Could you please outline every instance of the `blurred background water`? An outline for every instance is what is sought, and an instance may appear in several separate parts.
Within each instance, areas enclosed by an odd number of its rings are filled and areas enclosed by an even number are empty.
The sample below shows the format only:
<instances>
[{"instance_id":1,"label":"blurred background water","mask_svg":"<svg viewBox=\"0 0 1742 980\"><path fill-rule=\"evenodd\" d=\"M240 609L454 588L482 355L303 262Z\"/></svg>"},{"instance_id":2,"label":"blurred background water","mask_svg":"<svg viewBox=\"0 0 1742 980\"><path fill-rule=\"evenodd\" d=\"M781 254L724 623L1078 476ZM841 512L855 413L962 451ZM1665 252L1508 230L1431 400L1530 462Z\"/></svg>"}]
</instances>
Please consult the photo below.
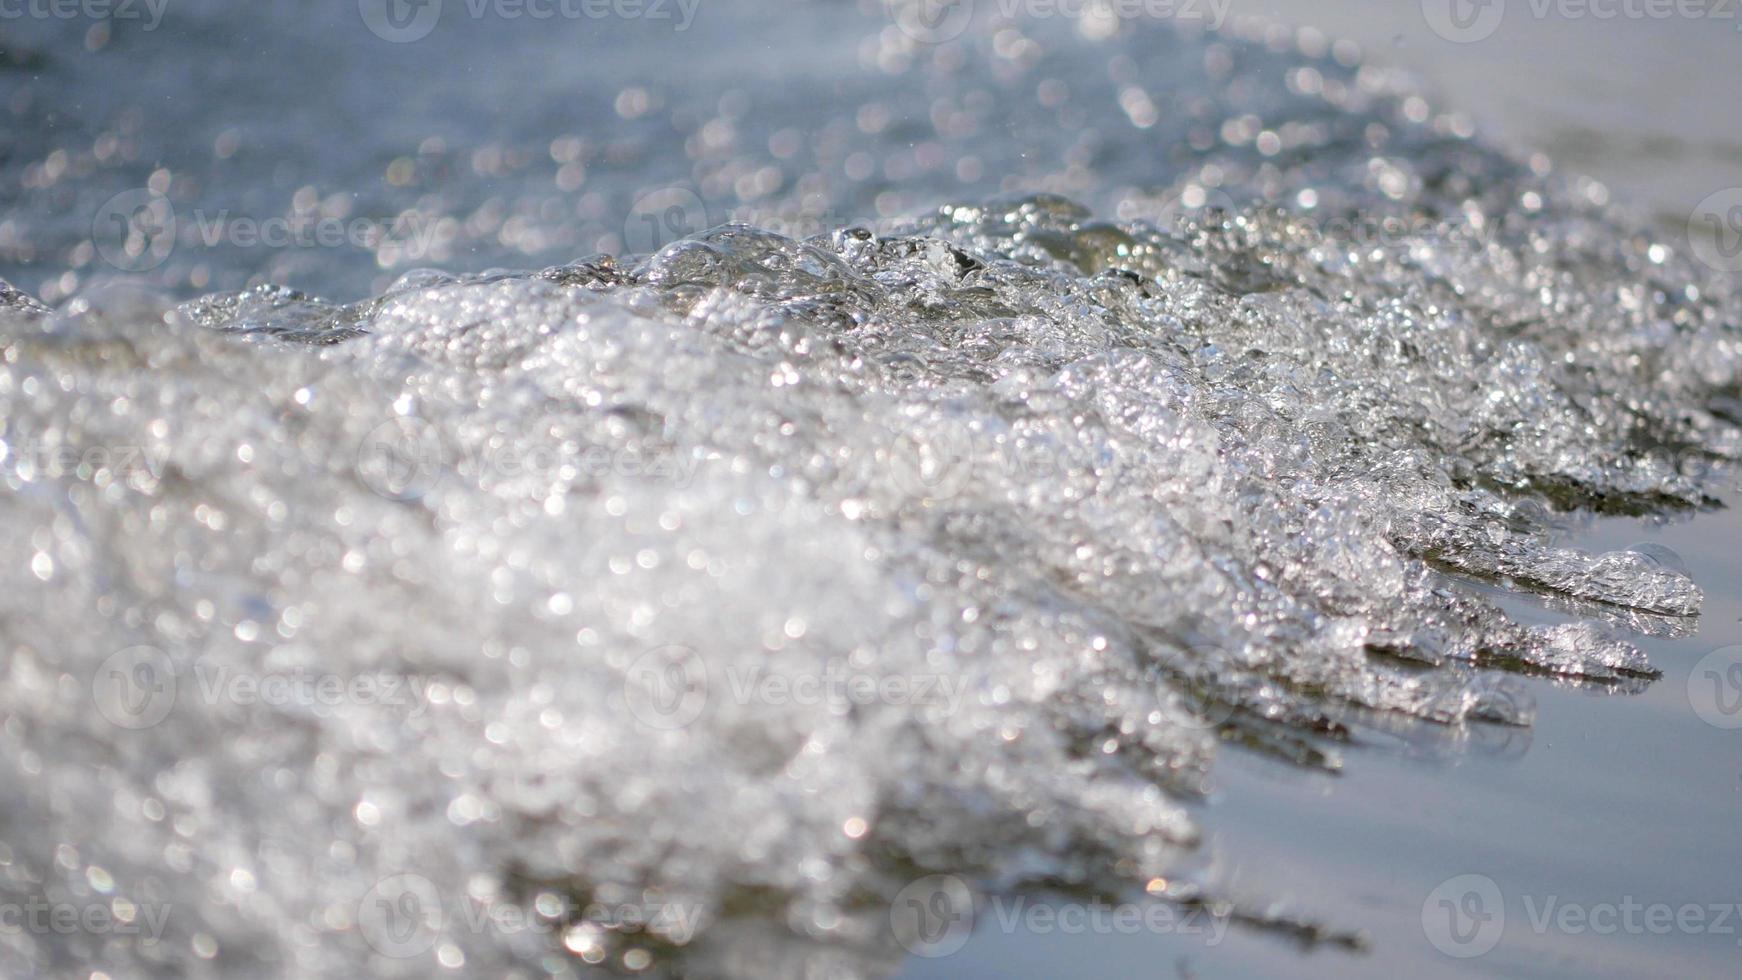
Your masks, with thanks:
<instances>
[{"instance_id":1,"label":"blurred background water","mask_svg":"<svg viewBox=\"0 0 1742 980\"><path fill-rule=\"evenodd\" d=\"M1019 138L922 144L892 171L786 185L725 150L762 146L765 166L793 173L819 160L795 135L826 129L822 163L837 165L929 129L924 102L892 102L859 68L896 75L917 56L890 43L889 17L877 0L800 0L651 7L661 17L480 18L458 0L415 42L389 43L369 30L353 5L281 4L242 13L218 0L165 0L157 20L141 5L132 19L0 19L7 48L8 169L15 197L0 228L0 274L53 300L112 270L86 242L112 195L161 184L181 211L180 252L159 277L184 292L273 280L347 299L377 291L402 270L424 264L459 271L525 266L652 244L723 221L806 214L794 231L903 216L954 196L1017 186L1057 161L1000 157ZM1478 43L1456 43L1433 33L1419 3L1233 1L1220 9L1203 0L1181 24L1202 26L1215 11L1261 36L1257 21L1305 25L1358 43L1361 56L1415 73L1444 106L1469 113L1487 137L1518 149L1547 151L1561 166L1602 179L1620 200L1679 232L1701 199L1734 183L1735 125L1726 97L1737 77L1732 20L1540 16L1523 0L1495 0L1505 19ZM239 246L200 247L206 234L230 217L300 219L307 240L318 218L398 224L406 249ZM656 228L647 241L640 196L677 183L697 192L677 228ZM1170 171L1165 156L1124 171L1161 183ZM1070 31L1083 20L1054 16L1033 29ZM681 134L712 117L716 128L686 146ZM837 118L840 105L863 109L855 119ZM95 240L114 233L112 215Z\"/></svg>"},{"instance_id":2,"label":"blurred background water","mask_svg":"<svg viewBox=\"0 0 1742 980\"><path fill-rule=\"evenodd\" d=\"M1030 187L1059 168L1025 152L1049 140L1004 132L949 144L909 137L942 114L973 111L973 98L890 101L877 72L896 77L912 55L879 40L879 4L799 0L671 5L671 20L586 19L543 24L467 16L455 0L427 37L396 44L367 29L354 5L171 0L161 25L25 18L3 21L4 212L0 212L0 276L54 304L115 273L138 271L179 296L271 280L340 300L370 296L419 265L459 272L552 265L594 252L644 252L728 218L827 227L892 220L955 198ZM1512 977L1735 976L1742 956L1735 933L1576 935L1530 929L1522 896L1581 904L1742 902L1742 763L1735 733L1702 722L1689 700L1694 666L1708 650L1742 641L1742 522L1726 511L1660 522L1617 518L1563 532L1563 540L1598 553L1649 539L1678 551L1707 595L1696 636L1641 641L1665 676L1634 697L1599 697L1540 678L1526 681L1539 706L1534 728L1445 732L1398 725L1394 737L1351 746L1344 774L1328 776L1231 748L1219 763L1203 860L1220 882L1287 883L1286 904L1366 935L1366 951L1298 943L1273 931L1236 928L1213 950L1192 937L1035 934L984 928L954 957L909 960L903 976L1146 975L1191 977L1500 975ZM1460 44L1436 34L1417 3L1232 0L1232 16L1303 24L1359 43L1360 56L1414 73L1439 104L1462 110L1487 137L1601 180L1616 204L1678 237L1702 199L1741 182L1742 21L1538 16L1517 0L1484 40ZM1508 895L1506 931L1496 950L1470 965L1436 951L1423 929L1424 904L1443 880L1486 874ZM329 247L200 246L195 215L371 224L408 243L384 247L378 237ZM122 271L104 254L106 206L141 187L171 199L183 227L173 253ZM1164 184L1175 161L1098 159L1098 184L1069 188L1089 203L1138 177ZM1497 590L1494 596L1525 623L1579 618ZM830 172L795 184L783 174Z\"/></svg>"}]
</instances>

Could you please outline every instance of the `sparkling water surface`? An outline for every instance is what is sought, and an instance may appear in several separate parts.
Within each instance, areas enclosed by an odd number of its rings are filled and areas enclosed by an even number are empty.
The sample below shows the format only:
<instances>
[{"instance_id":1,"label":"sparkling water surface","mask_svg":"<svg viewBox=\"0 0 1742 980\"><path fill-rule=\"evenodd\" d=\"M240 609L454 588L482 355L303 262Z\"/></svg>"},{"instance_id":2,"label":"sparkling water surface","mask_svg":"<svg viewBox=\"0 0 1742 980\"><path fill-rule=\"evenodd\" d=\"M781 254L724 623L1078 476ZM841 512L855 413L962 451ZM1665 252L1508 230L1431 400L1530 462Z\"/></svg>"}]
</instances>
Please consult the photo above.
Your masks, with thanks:
<instances>
[{"instance_id":1,"label":"sparkling water surface","mask_svg":"<svg viewBox=\"0 0 1742 980\"><path fill-rule=\"evenodd\" d=\"M0 896L108 912L110 929L0 931L5 976L575 976L603 970L692 975L997 975L1090 961L1108 974L1453 971L1423 908L1443 881L1468 872L1541 897L1589 861L1568 894L1714 903L1739 850L1707 784L1648 785L1662 756L1614 733L1653 716L1695 760L1732 745L1690 694L1693 636L1736 633L1725 524L1716 507L1737 453L1738 309L1733 279L1640 208L1320 33L1261 25L1004 19L990 6L952 38L924 37L876 3L709 4L689 23L615 18L536 26L450 4L427 37L385 38L355 9L183 3L158 26L10 23L0 274L15 285L0 311L0 575L7 658L0 698ZM1482 968L1518 975L1720 975L1734 944L1717 935L1579 940L1536 934L1515 919ZM997 929L994 898L1127 900L1189 912L1214 932L1069 936ZM1680 797L1695 846L1653 846L1651 821ZM1498 807L1515 847L1474 831ZM1544 743L1594 741L1570 760Z\"/></svg>"}]
</instances>

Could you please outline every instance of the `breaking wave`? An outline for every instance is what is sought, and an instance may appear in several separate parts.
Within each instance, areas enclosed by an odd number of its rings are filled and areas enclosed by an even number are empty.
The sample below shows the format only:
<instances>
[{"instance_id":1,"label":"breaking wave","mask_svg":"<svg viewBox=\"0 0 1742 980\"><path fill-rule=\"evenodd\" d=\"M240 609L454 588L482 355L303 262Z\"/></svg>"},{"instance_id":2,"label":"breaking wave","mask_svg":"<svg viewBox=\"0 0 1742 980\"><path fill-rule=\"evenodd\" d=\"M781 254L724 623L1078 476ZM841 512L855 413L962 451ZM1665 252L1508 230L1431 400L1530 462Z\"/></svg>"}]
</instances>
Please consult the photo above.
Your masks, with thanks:
<instances>
[{"instance_id":1,"label":"breaking wave","mask_svg":"<svg viewBox=\"0 0 1742 980\"><path fill-rule=\"evenodd\" d=\"M1516 672L1630 692L1656 675L1626 633L1687 630L1702 596L1675 562L1649 549L1593 555L1555 545L1555 527L1591 515L1706 507L1705 474L1734 455L1739 332L1731 286L1611 206L1601 186L1483 144L1461 119L1317 41L1138 31L1044 40L1003 29L934 50L882 34L909 62L874 84L947 130L976 112L978 166L1020 177L1031 143L1053 141L1063 167L1006 195L936 192L914 218L795 239L739 222L699 231L647 254L458 277L417 269L356 304L266 284L183 302L136 284L91 288L51 309L13 290L0 313L0 613L9 649L0 699L0 895L89 904L157 934L0 935L0 973L34 975L428 975L433 964L488 976L576 975L594 966L705 975L890 972L907 951L889 903L916 879L950 874L990 892L1036 885L1150 894L1324 937L1361 925L1354 909L1285 921L1191 873L1200 795L1220 750L1256 751L1323 768L1379 714L1451 726L1532 721ZM1484 596L1497 585L1577 609L1573 625L1520 626ZM1084 128L997 135L1040 99ZM974 98L1017 78L1029 102Z\"/></svg>"}]
</instances>

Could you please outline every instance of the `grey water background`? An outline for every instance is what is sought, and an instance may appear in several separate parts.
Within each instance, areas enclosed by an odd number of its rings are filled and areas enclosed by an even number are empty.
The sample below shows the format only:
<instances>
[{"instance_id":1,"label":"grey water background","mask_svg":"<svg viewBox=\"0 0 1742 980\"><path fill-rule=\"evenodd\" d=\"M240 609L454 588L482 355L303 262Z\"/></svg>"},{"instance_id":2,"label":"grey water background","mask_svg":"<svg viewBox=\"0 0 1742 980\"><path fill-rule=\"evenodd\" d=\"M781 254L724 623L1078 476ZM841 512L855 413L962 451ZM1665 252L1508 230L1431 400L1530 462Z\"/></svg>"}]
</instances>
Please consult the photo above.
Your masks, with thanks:
<instances>
[{"instance_id":1,"label":"grey water background","mask_svg":"<svg viewBox=\"0 0 1742 980\"><path fill-rule=\"evenodd\" d=\"M1689 679L1699 659L1716 648L1742 642L1742 515L1733 508L1671 523L1613 519L1568 536L1567 543L1597 551L1649 542L1675 549L1707 592L1697 634L1674 640L1639 638L1664 676L1638 696L1603 696L1527 678L1539 712L1530 730L1491 728L1466 738L1421 729L1351 747L1340 775L1308 771L1234 750L1221 756L1210 801L1217 822L1206 848L1219 878L1289 883L1276 898L1295 911L1330 910L1334 925L1364 931L1368 947L1360 953L1235 926L1213 947L1201 936L984 929L948 960L911 961L904 977L1105 975L1109 976L1265 978L1282 976L1583 978L1588 977L1735 977L1742 968L1742 935L1640 931L1607 935L1534 928L1531 916L1548 906L1715 905L1742 902L1742 763L1736 730L1720 730L1700 720L1690 704ZM1504 899L1504 931L1493 950L1468 960L1445 956L1426 937L1423 906L1440 883L1471 873L1494 879ZM1523 622L1557 622L1570 618L1516 599L1502 603Z\"/></svg>"},{"instance_id":2,"label":"grey water background","mask_svg":"<svg viewBox=\"0 0 1742 980\"><path fill-rule=\"evenodd\" d=\"M1665 676L1638 696L1606 697L1527 678L1539 708L1534 728L1457 735L1413 729L1351 747L1345 775L1324 776L1231 750L1220 760L1206 859L1234 883L1247 871L1288 886L1278 901L1367 935L1368 951L1302 947L1283 936L1236 928L1213 950L1192 937L1005 932L983 927L959 954L909 963L909 977L1104 974L1118 976L1737 976L1742 964L1735 934L1571 935L1531 930L1522 899L1581 904L1742 902L1742 760L1738 734L1702 723L1688 701L1689 674L1706 651L1742 641L1742 519L1728 510L1660 523L1616 519L1566 532L1567 540L1597 552L1648 540L1678 551L1707 595L1697 634L1677 640L1640 639ZM50 300L70 295L102 269L65 261L103 198L147 181L155 171L197 174L203 196L272 215L303 187L358 189L347 214L392 214L418 203L416 194L379 178L419 145L481 146L437 202L476 233L430 263L462 271L623 246L622 216L640 189L689 177L691 161L650 151L659 142L624 93L675 74L723 93L748 75L826 79L829 63L852 54L816 25L854 16L847 3L747 4L722 36L717 0L702 5L694 31L650 34L640 25L598 21L582 32L450 24L419 45L386 45L355 26L350 3L336 13L297 4L261 5L246 17L188 0L153 38L119 22L108 37L90 37L82 25L19 20L0 27L52 63L92 59L71 71L4 75L14 159L38 159L37 148L114 135L128 165L29 194L21 206L32 235L0 233L0 275ZM1415 2L1235 3L1235 14L1269 15L1359 41L1369 57L1419 73L1428 87L1506 141L1607 181L1618 199L1674 229L1708 193L1742 182L1736 91L1742 88L1742 38L1730 21L1539 18L1517 0L1492 38L1459 45L1433 35ZM364 251L294 249L180 257L160 270L165 288L186 292L266 279L353 296L377 290L400 272L357 261ZM581 214L547 215L530 196L486 192L516 168L507 147L533 131L561 137L552 120L611 135L612 150L587 178L604 187ZM1506 931L1495 951L1465 962L1442 956L1423 935L1422 906L1438 883L1465 873L1491 876L1506 894ZM840 91L796 85L763 112L791 123L821 118ZM866 214L892 215L945 196L910 183L897 194L863 200ZM1539 622L1571 617L1514 598L1508 609Z\"/></svg>"},{"instance_id":3,"label":"grey water background","mask_svg":"<svg viewBox=\"0 0 1742 980\"><path fill-rule=\"evenodd\" d=\"M1742 903L1742 731L1717 729L1698 718L1690 702L1690 676L1707 652L1742 642L1742 499L1731 478L1722 510L1662 519L1610 518L1564 531L1563 543L1597 553L1647 542L1674 549L1706 594L1695 634L1677 639L1637 638L1664 676L1636 696L1604 696L1526 677L1539 712L1530 730L1493 729L1466 740L1420 730L1350 749L1344 771L1333 777L1229 750L1219 760L1209 858L1227 881L1256 878L1290 883L1275 899L1296 911L1337 909L1333 924L1365 932L1364 952L1235 927L1213 948L1197 936L1044 933L984 927L962 951L946 959L908 962L907 978L1089 975L1197 978L1348 977L1742 977L1742 923L1728 934L1616 930L1612 935L1533 928L1531 913L1551 901L1585 908L1634 902L1672 906ZM1605 181L1620 203L1675 234L1706 195L1742 183L1742 21L1568 17L1512 0L1498 29L1479 43L1456 43L1435 35L1414 2L1240 0L1235 8L1358 41L1368 59L1407 69L1443 101L1469 112L1492 137ZM1504 931L1492 952L1463 960L1440 953L1424 933L1423 906L1440 883L1469 873L1493 878L1505 901ZM1520 622L1562 622L1578 617L1491 591Z\"/></svg>"}]
</instances>

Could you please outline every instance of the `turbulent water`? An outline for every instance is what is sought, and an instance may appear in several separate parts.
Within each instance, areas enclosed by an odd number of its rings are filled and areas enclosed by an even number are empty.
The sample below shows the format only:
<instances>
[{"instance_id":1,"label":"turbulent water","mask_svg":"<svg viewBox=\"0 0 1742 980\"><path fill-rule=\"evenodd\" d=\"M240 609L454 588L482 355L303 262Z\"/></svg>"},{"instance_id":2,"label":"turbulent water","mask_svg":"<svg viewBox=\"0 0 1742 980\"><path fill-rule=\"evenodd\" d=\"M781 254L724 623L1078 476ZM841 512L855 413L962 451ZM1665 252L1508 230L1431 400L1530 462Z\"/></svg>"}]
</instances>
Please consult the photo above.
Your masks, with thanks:
<instances>
[{"instance_id":1,"label":"turbulent water","mask_svg":"<svg viewBox=\"0 0 1742 980\"><path fill-rule=\"evenodd\" d=\"M28 189L7 203L8 268L54 306L11 290L0 313L0 615L7 650L0 696L0 897L107 910L118 929L0 933L5 976L576 975L597 967L697 975L886 974L913 948L890 904L914 881L952 874L982 893L1039 886L1151 895L1320 935L1361 928L1359 909L1276 910L1193 872L1194 800L1229 744L1333 768L1339 745L1388 715L1450 726L1531 723L1517 671L1631 691L1655 675L1627 632L1685 632L1702 597L1670 555L1565 551L1551 532L1590 513L1651 513L1706 505L1704 474L1738 452L1736 293L1677 243L1613 211L1602 186L1484 144L1468 123L1311 33L1180 33L1151 25L981 23L941 46L915 40L872 12L818 7L850 54L812 92L747 68L723 97L704 61L694 82L627 88L588 139L566 144L548 106L512 105L491 149L409 144L410 213L440 227L441 258L539 256L583 240L564 166L596 166L584 208L632 217L613 251L534 271L456 276L417 269L395 242L321 251L200 248L185 220L172 255L90 232L88 215L150 170L117 146L173 139L122 111L53 163L66 124L27 130L5 165ZM148 187L182 217L252 181L212 161L166 165ZM1580 612L1574 626L1522 627L1488 601L1478 583L1535 592ZM636 215L686 235L636 255ZM103 250L154 261L135 277L100 273ZM368 283L387 268L392 283L362 302L322 299ZM294 205L320 209L358 162ZM760 222L689 228L692 209ZM42 86L13 115L48 118ZM313 277L307 293L246 279Z\"/></svg>"}]
</instances>

